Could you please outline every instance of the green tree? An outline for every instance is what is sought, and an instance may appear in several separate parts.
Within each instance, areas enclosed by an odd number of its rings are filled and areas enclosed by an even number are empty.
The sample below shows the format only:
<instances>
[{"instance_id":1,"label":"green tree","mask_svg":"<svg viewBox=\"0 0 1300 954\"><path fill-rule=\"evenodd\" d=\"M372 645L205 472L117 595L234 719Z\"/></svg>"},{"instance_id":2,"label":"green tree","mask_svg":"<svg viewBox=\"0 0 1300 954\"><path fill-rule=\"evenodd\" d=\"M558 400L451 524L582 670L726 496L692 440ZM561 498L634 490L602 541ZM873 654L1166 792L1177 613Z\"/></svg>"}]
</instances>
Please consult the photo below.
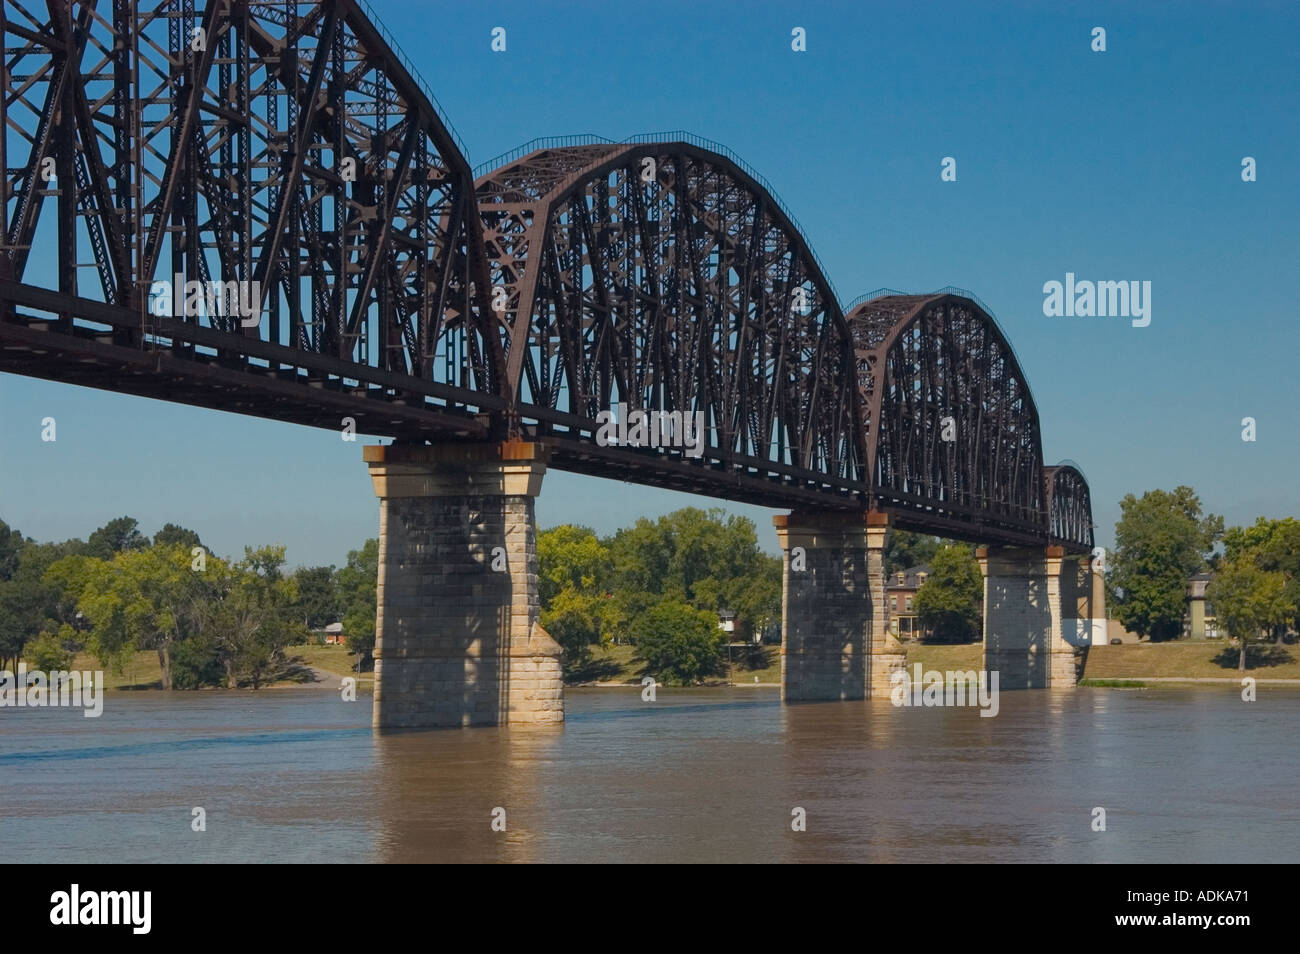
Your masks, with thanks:
<instances>
[{"instance_id":1,"label":"green tree","mask_svg":"<svg viewBox=\"0 0 1300 954\"><path fill-rule=\"evenodd\" d=\"M87 554L107 561L118 553L131 550L141 550L149 545L149 541L138 529L138 521L128 516L115 519L93 532L87 540Z\"/></svg>"},{"instance_id":2,"label":"green tree","mask_svg":"<svg viewBox=\"0 0 1300 954\"><path fill-rule=\"evenodd\" d=\"M638 519L632 527L620 529L607 541L614 564L614 589L621 594L640 596L639 605L633 604L633 612L644 610L654 597L668 590L680 597L685 596L678 582L669 578L669 566L673 557L673 541L663 521L655 522L643 517Z\"/></svg>"},{"instance_id":3,"label":"green tree","mask_svg":"<svg viewBox=\"0 0 1300 954\"><path fill-rule=\"evenodd\" d=\"M49 633L43 633L27 646L26 656L34 669L46 672L64 671L70 668L74 654L66 649L63 641L59 636Z\"/></svg>"},{"instance_id":4,"label":"green tree","mask_svg":"<svg viewBox=\"0 0 1300 954\"><path fill-rule=\"evenodd\" d=\"M656 604L638 618L635 623L637 657L644 662L646 672L661 683L669 685L690 685L723 671L723 634L718 630L716 614L697 609L682 600L667 598Z\"/></svg>"},{"instance_id":5,"label":"green tree","mask_svg":"<svg viewBox=\"0 0 1300 954\"><path fill-rule=\"evenodd\" d=\"M0 582L11 581L17 571L20 557L25 544L23 536L17 529L11 528L2 520L0 520Z\"/></svg>"},{"instance_id":6,"label":"green tree","mask_svg":"<svg viewBox=\"0 0 1300 954\"><path fill-rule=\"evenodd\" d=\"M64 558L51 565L43 579L70 597L89 628L87 646L102 664L116 672L122 672L134 651L153 641L159 628L168 625L168 621L159 618L160 610L148 600L141 586L143 575L142 561L133 553L118 553L107 559L77 555ZM162 665L164 689L169 687L166 663Z\"/></svg>"},{"instance_id":7,"label":"green tree","mask_svg":"<svg viewBox=\"0 0 1300 954\"><path fill-rule=\"evenodd\" d=\"M735 610L740 620L743 636L752 636L780 615L781 585L780 559L763 553L758 545L756 528L750 519L727 514L723 509L684 508L652 521L641 517L633 527L620 530L608 541L614 565L612 618L622 626L635 629L635 621L663 598L674 599L714 613L723 608Z\"/></svg>"},{"instance_id":8,"label":"green tree","mask_svg":"<svg viewBox=\"0 0 1300 954\"><path fill-rule=\"evenodd\" d=\"M780 623L782 591L782 563L781 558L762 553L755 542L752 549L745 556L743 564L749 568L744 571L733 569L726 574L697 581L694 587L694 603L697 607L713 610L729 609L735 612L739 621L737 636L747 641L765 632L771 625Z\"/></svg>"},{"instance_id":9,"label":"green tree","mask_svg":"<svg viewBox=\"0 0 1300 954\"><path fill-rule=\"evenodd\" d=\"M361 550L349 551L346 565L338 571L338 585L345 631L350 652L358 656L358 671L364 671L373 665L372 656L375 644L377 611L378 538L367 539Z\"/></svg>"},{"instance_id":10,"label":"green tree","mask_svg":"<svg viewBox=\"0 0 1300 954\"><path fill-rule=\"evenodd\" d=\"M1116 526L1116 546L1111 558L1108 579L1118 617L1126 628L1157 641L1176 637L1181 633L1188 578L1205 569L1217 540L1224 534L1222 517L1202 514L1201 503L1191 487L1181 486L1170 492L1159 490L1147 491L1140 499L1129 493L1121 502L1121 517Z\"/></svg>"},{"instance_id":11,"label":"green tree","mask_svg":"<svg viewBox=\"0 0 1300 954\"><path fill-rule=\"evenodd\" d=\"M293 573L298 589L298 598L294 605L295 616L310 630L319 630L332 623L340 621L342 614L339 589L335 568L331 566L300 567Z\"/></svg>"},{"instance_id":12,"label":"green tree","mask_svg":"<svg viewBox=\"0 0 1300 954\"><path fill-rule=\"evenodd\" d=\"M64 594L60 588L44 580L45 571L57 561L84 548L84 544L75 540L62 543L38 543L24 540L11 579L0 581L0 659L16 663L26 643L44 633L57 633L61 625L75 622L75 600Z\"/></svg>"},{"instance_id":13,"label":"green tree","mask_svg":"<svg viewBox=\"0 0 1300 954\"><path fill-rule=\"evenodd\" d=\"M565 676L571 676L587 668L592 660L591 646L599 642L601 635L601 610L605 601L604 597L580 592L574 587L566 587L552 599L549 606L541 612L539 620L542 626L562 648L561 663Z\"/></svg>"},{"instance_id":14,"label":"green tree","mask_svg":"<svg viewBox=\"0 0 1300 954\"><path fill-rule=\"evenodd\" d=\"M196 638L200 634L203 609L210 592L202 572L194 570L191 548L197 544L182 538L179 542L157 544L142 551L120 554L118 559L134 567L129 575L136 579L140 594L155 608L157 627L136 641L136 648L155 651L159 659L164 690L175 688L174 654L177 647Z\"/></svg>"},{"instance_id":15,"label":"green tree","mask_svg":"<svg viewBox=\"0 0 1300 954\"><path fill-rule=\"evenodd\" d=\"M159 661L162 689L173 689L172 653L176 645L194 635L199 627L199 618L207 592L202 575L192 570L190 550L182 545L157 545L142 549L119 550L110 560L84 556L67 557L50 566L45 579L75 597L77 609L90 625L90 647L104 663L120 671L130 654L142 650L155 650Z\"/></svg>"},{"instance_id":16,"label":"green tree","mask_svg":"<svg viewBox=\"0 0 1300 954\"><path fill-rule=\"evenodd\" d=\"M48 588L43 586L40 581L21 577L14 580L0 581L0 668L13 669L28 642L37 637L45 628L49 618L45 610L49 602Z\"/></svg>"},{"instance_id":17,"label":"green tree","mask_svg":"<svg viewBox=\"0 0 1300 954\"><path fill-rule=\"evenodd\" d=\"M211 579L211 598L204 605L205 628L224 670L227 688L236 688L245 677L255 690L284 662L283 647L306 638L305 626L294 618L293 605L298 595L295 581L283 573L285 547L276 545L245 549L245 558L235 564L209 558L206 574Z\"/></svg>"},{"instance_id":18,"label":"green tree","mask_svg":"<svg viewBox=\"0 0 1300 954\"><path fill-rule=\"evenodd\" d=\"M538 532L537 539L539 594L541 606L540 624L562 647L561 663L566 677L586 674L592 662L591 647L602 641L605 625L615 619L607 589L613 577L613 560L609 549L590 528L572 525L560 525Z\"/></svg>"},{"instance_id":19,"label":"green tree","mask_svg":"<svg viewBox=\"0 0 1300 954\"><path fill-rule=\"evenodd\" d=\"M1232 560L1248 553L1260 569L1282 573L1286 581L1286 596L1300 609L1300 521L1293 518L1270 519L1260 516L1252 527L1229 527L1224 534L1225 560ZM1300 610L1287 621L1293 629L1300 631ZM1280 642L1284 635L1285 626L1277 626L1276 639Z\"/></svg>"},{"instance_id":20,"label":"green tree","mask_svg":"<svg viewBox=\"0 0 1300 954\"><path fill-rule=\"evenodd\" d=\"M193 689L211 686L221 686L225 679L225 673L221 656L215 643L204 631L200 631L173 646L171 662L173 687L177 689Z\"/></svg>"},{"instance_id":21,"label":"green tree","mask_svg":"<svg viewBox=\"0 0 1300 954\"><path fill-rule=\"evenodd\" d=\"M1288 595L1285 575L1279 571L1267 571L1260 568L1252 551L1246 550L1235 557L1224 561L1207 588L1207 598L1214 605L1216 616L1229 634L1240 641L1238 670L1245 671L1249 644L1259 639L1271 628L1283 624L1296 615L1296 604Z\"/></svg>"},{"instance_id":22,"label":"green tree","mask_svg":"<svg viewBox=\"0 0 1300 954\"><path fill-rule=\"evenodd\" d=\"M193 547L203 546L197 532L169 522L164 525L153 537L153 545L158 545L183 547L188 553Z\"/></svg>"},{"instance_id":23,"label":"green tree","mask_svg":"<svg viewBox=\"0 0 1300 954\"><path fill-rule=\"evenodd\" d=\"M917 566L929 564L941 545L940 539L934 536L896 529L891 529L886 538L883 557L885 573L889 575Z\"/></svg>"},{"instance_id":24,"label":"green tree","mask_svg":"<svg viewBox=\"0 0 1300 954\"><path fill-rule=\"evenodd\" d=\"M593 595L606 592L613 574L613 562L609 548L602 543L590 528L565 524L543 530L537 534L537 548L540 602L545 608L560 593L567 589L580 594Z\"/></svg>"},{"instance_id":25,"label":"green tree","mask_svg":"<svg viewBox=\"0 0 1300 954\"><path fill-rule=\"evenodd\" d=\"M983 595L983 578L978 564L968 546L950 544L939 547L929 561L929 573L917 592L914 606L922 625L936 642L969 642L981 636L981 607Z\"/></svg>"}]
</instances>

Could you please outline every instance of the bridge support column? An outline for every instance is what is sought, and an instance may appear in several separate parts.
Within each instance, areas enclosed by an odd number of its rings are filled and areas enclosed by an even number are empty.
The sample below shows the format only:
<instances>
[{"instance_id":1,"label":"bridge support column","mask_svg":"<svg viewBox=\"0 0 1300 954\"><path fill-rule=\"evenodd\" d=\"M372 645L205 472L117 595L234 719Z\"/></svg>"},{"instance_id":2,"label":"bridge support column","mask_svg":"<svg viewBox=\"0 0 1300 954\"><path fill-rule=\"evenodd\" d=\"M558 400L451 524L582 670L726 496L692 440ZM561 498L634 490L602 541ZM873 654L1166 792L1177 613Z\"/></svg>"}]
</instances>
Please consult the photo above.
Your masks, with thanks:
<instances>
[{"instance_id":1,"label":"bridge support column","mask_svg":"<svg viewBox=\"0 0 1300 954\"><path fill-rule=\"evenodd\" d=\"M786 701L843 700L890 696L890 673L905 666L905 650L888 630L885 609L883 550L889 521L886 515L827 512L782 514L773 518L784 556L782 658L782 698Z\"/></svg>"},{"instance_id":2,"label":"bridge support column","mask_svg":"<svg viewBox=\"0 0 1300 954\"><path fill-rule=\"evenodd\" d=\"M1091 645L1106 645L1109 641L1108 617L1104 569L1094 569L1090 558L1082 557L1080 566L1086 569L1089 577L1091 597L1089 605L1092 633Z\"/></svg>"},{"instance_id":3,"label":"bridge support column","mask_svg":"<svg viewBox=\"0 0 1300 954\"><path fill-rule=\"evenodd\" d=\"M410 727L554 723L564 720L559 646L537 623L539 607L534 507L547 463L541 445L514 442L494 445L368 446L363 451L381 504L373 724L377 727Z\"/></svg>"},{"instance_id":4,"label":"bridge support column","mask_svg":"<svg viewBox=\"0 0 1300 954\"><path fill-rule=\"evenodd\" d=\"M1104 584L1101 574L1092 569L1090 556L1064 556L1061 561L1060 584L1062 612L1061 638L1052 653L1051 688L1074 688L1082 676L1089 648L1093 643L1106 643ZM1099 609L1102 617L1096 617Z\"/></svg>"},{"instance_id":5,"label":"bridge support column","mask_svg":"<svg viewBox=\"0 0 1300 954\"><path fill-rule=\"evenodd\" d=\"M1000 689L1045 688L1062 689L1075 687L1082 659L1079 649L1079 599L1084 583L1074 558L1066 559L1062 548L980 547L976 554L984 579L984 669L998 672Z\"/></svg>"},{"instance_id":6,"label":"bridge support column","mask_svg":"<svg viewBox=\"0 0 1300 954\"><path fill-rule=\"evenodd\" d=\"M1089 645L1105 645L1109 639L1106 604L1104 571L1093 568L1092 557L1080 555L1077 559L1077 572L1075 576L1073 601L1066 599L1067 616L1072 605L1075 610L1078 634L1073 643L1085 651ZM1070 579L1068 569L1063 576L1063 581ZM1066 639L1070 640L1069 625L1067 621Z\"/></svg>"}]
</instances>

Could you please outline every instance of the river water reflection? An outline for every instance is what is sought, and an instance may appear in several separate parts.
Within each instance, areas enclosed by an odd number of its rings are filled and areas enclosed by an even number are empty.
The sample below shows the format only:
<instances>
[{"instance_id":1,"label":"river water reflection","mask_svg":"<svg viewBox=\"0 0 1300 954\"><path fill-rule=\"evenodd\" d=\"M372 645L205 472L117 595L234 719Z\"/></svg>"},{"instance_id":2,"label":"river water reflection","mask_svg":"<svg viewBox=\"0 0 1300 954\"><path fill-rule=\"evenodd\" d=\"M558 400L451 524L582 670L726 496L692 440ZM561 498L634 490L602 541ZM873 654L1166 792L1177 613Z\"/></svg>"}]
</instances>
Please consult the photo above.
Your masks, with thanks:
<instances>
[{"instance_id":1,"label":"river water reflection","mask_svg":"<svg viewBox=\"0 0 1300 954\"><path fill-rule=\"evenodd\" d=\"M1300 859L1300 768L1297 763L1300 692L1263 688L1253 704L1224 689L1003 693L997 718L980 718L977 709L894 708L887 701L781 706L776 689L659 690L657 703L643 703L637 689L568 691L565 726L536 730L479 729L375 734L369 727L369 699L344 704L335 692L307 691L110 694L100 719L85 719L78 710L0 709L0 861L386 861L553 861L1293 862ZM1107 831L1092 832L1092 809L1105 807ZM790 830L794 807L806 809L807 831ZM190 830L195 805L206 810L206 832ZM491 831L492 811L505 808L506 832Z\"/></svg>"}]
</instances>

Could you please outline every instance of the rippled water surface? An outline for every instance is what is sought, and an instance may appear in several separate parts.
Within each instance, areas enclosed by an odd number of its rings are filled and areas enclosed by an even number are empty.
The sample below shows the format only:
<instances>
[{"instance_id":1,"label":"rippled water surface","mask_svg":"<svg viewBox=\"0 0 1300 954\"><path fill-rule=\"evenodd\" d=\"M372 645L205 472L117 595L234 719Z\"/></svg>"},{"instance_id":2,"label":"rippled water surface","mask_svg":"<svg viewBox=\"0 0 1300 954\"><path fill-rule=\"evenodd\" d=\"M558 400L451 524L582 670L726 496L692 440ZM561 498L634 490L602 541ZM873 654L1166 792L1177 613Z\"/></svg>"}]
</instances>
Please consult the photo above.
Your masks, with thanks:
<instances>
[{"instance_id":1,"label":"rippled water surface","mask_svg":"<svg viewBox=\"0 0 1300 954\"><path fill-rule=\"evenodd\" d=\"M638 689L568 691L568 720L562 728L454 730L377 734L369 727L369 700L344 704L335 692L307 691L110 694L100 719L84 719L79 710L0 709L0 861L676 861L1276 861L1300 861L1300 692L1261 689L1259 701L1245 704L1232 690L1004 692L997 718L980 718L977 709L893 708L888 701L781 706L776 689L659 690L657 703L642 703ZM190 830L195 805L206 809L206 832ZM795 807L806 810L807 831L790 830ZM1092 831L1092 812L1105 807L1107 831ZM496 807L506 809L506 832L490 829Z\"/></svg>"}]
</instances>

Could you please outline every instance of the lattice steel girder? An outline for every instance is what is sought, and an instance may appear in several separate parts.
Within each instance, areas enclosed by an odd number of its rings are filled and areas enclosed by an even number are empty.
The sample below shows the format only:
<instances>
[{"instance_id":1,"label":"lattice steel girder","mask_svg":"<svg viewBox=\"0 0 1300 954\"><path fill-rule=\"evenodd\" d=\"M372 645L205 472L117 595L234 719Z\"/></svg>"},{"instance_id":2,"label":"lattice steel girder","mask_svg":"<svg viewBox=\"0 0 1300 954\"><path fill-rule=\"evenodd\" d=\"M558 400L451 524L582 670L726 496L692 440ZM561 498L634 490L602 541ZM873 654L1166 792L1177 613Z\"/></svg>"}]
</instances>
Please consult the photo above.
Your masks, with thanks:
<instances>
[{"instance_id":1,"label":"lattice steel girder","mask_svg":"<svg viewBox=\"0 0 1300 954\"><path fill-rule=\"evenodd\" d=\"M220 308L171 316L204 327L489 394L499 394L505 371L500 339L482 322L485 269L469 166L433 105L353 0L48 0L3 0L3 32L6 60L0 118L0 276L131 310L139 316L138 328L117 329L115 342L164 350L177 347L151 334L155 309L166 315L173 301L155 282L241 283L262 293L256 324ZM53 203L58 254L55 279L38 276L31 254L45 208ZM239 360L238 346L222 353L225 360Z\"/></svg>"},{"instance_id":2,"label":"lattice steel girder","mask_svg":"<svg viewBox=\"0 0 1300 954\"><path fill-rule=\"evenodd\" d=\"M479 178L477 190L511 391L536 435L595 435L598 414L622 402L630 409L704 414L708 439L703 462L722 468L722 475L699 474L701 487L746 467L775 477L832 480L841 486L864 491L864 453L851 340L838 304L803 238L764 188L726 157L684 142L563 147L539 150Z\"/></svg>"},{"instance_id":3,"label":"lattice steel girder","mask_svg":"<svg viewBox=\"0 0 1300 954\"><path fill-rule=\"evenodd\" d=\"M1044 482L1038 414L1028 384L1011 347L991 316L969 298L949 294L924 296L893 295L869 300L848 314L853 336L868 439L868 467L874 500L881 509L920 511L936 524L941 520L985 529L993 524L1045 540L1049 530L1047 494Z\"/></svg>"},{"instance_id":4,"label":"lattice steel girder","mask_svg":"<svg viewBox=\"0 0 1300 954\"><path fill-rule=\"evenodd\" d=\"M1086 548L1091 550L1095 545L1089 486L1081 472L1074 466L1065 464L1044 468L1044 477L1050 523L1049 535L1052 541L1075 548Z\"/></svg>"},{"instance_id":5,"label":"lattice steel girder","mask_svg":"<svg viewBox=\"0 0 1300 954\"><path fill-rule=\"evenodd\" d=\"M1043 469L1037 412L1015 355L989 314L963 296L893 296L869 301L845 317L803 236L765 188L731 159L688 142L587 145L538 150L475 181L431 100L351 0L0 0L5 59L0 96L0 370L333 428L346 410L364 428L410 440L497 439L514 433L552 442L556 466L777 506L889 510L903 523L993 542L1054 542L1085 550L1093 538L1087 484L1076 468ZM673 448L599 447L597 415L621 402L626 408L702 415L705 441L698 459ZM192 312L166 283L244 288L250 316L204 304Z\"/></svg>"}]
</instances>

